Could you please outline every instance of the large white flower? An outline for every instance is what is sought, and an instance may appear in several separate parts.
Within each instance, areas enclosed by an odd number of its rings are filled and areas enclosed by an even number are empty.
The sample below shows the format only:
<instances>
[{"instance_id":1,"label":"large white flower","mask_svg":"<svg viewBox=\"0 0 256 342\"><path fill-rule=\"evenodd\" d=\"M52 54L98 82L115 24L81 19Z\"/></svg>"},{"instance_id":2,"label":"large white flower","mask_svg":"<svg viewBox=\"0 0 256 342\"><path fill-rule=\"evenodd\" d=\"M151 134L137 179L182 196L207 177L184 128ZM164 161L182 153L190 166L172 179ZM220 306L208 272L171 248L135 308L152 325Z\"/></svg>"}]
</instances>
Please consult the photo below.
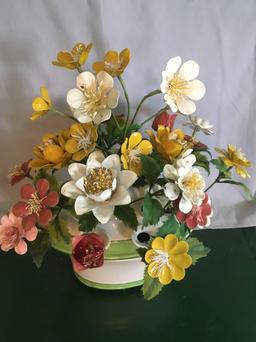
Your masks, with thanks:
<instances>
[{"instance_id":1,"label":"large white flower","mask_svg":"<svg viewBox=\"0 0 256 342\"><path fill-rule=\"evenodd\" d=\"M164 191L166 196L172 201L177 199L181 194L181 198L179 202L179 210L186 214L191 211L193 204L199 206L201 205L205 195L204 191L205 183L204 179L197 168L193 167L181 167L177 169L172 165L167 164L164 168L164 176L173 181L166 184Z\"/></svg>"},{"instance_id":2,"label":"large white flower","mask_svg":"<svg viewBox=\"0 0 256 342\"><path fill-rule=\"evenodd\" d=\"M115 206L130 204L131 200L130 194L127 189L136 181L137 175L132 171L127 170L121 171L120 159L118 155L114 154L105 158L102 152L98 151L94 151L89 157L86 165L78 163L74 163L69 166L68 171L72 179L72 180L66 183L62 187L61 192L64 196L76 199L74 207L77 215L82 215L88 212L92 211L95 217L103 224L107 223L113 215Z\"/></svg>"},{"instance_id":3,"label":"large white flower","mask_svg":"<svg viewBox=\"0 0 256 342\"><path fill-rule=\"evenodd\" d=\"M100 71L95 77L92 73L87 71L79 74L76 80L77 88L71 89L67 94L67 101L71 108L74 116L79 122L84 123L93 121L97 125L104 121L108 120L111 116L111 110L117 106L119 94L117 89L115 88L113 78L109 74L104 71Z\"/></svg>"},{"instance_id":4,"label":"large white flower","mask_svg":"<svg viewBox=\"0 0 256 342\"><path fill-rule=\"evenodd\" d=\"M208 121L210 120L204 119L194 115L190 115L189 117L189 121L182 124L185 126L189 126L192 130L198 131L202 131L204 134L209 135L214 134L213 130L212 132L213 125Z\"/></svg>"},{"instance_id":5,"label":"large white flower","mask_svg":"<svg viewBox=\"0 0 256 342\"><path fill-rule=\"evenodd\" d=\"M188 115L194 113L196 109L196 105L192 100L200 100L204 96L205 92L205 87L203 83L199 80L194 79L199 75L199 66L196 62L191 60L187 61L183 64L180 56L169 59L165 71L162 72L162 82L160 86L161 91L165 94L164 98L166 102L170 107L173 112L179 111L183 114Z\"/></svg>"}]
</instances>

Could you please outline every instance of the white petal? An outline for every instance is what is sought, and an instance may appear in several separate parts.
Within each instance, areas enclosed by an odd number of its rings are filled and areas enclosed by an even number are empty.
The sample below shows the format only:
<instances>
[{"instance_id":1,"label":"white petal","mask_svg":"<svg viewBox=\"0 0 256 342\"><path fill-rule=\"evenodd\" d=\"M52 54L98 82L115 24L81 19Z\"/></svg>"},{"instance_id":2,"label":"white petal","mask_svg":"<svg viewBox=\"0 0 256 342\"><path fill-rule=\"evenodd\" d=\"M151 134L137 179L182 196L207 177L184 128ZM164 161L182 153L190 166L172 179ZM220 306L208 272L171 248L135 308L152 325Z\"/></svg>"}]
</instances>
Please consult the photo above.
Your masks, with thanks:
<instances>
[{"instance_id":1,"label":"white petal","mask_svg":"<svg viewBox=\"0 0 256 342\"><path fill-rule=\"evenodd\" d=\"M69 165L68 170L69 174L73 180L77 181L77 180L86 175L86 165L79 163L73 163Z\"/></svg>"},{"instance_id":2,"label":"white petal","mask_svg":"<svg viewBox=\"0 0 256 342\"><path fill-rule=\"evenodd\" d=\"M112 196L109 202L112 205L125 205L130 203L131 202L131 198L129 193L125 187L124 186L120 186Z\"/></svg>"},{"instance_id":3,"label":"white petal","mask_svg":"<svg viewBox=\"0 0 256 342\"><path fill-rule=\"evenodd\" d=\"M173 74L175 74L178 70L182 62L181 57L179 56L172 58L168 61L166 68L167 77L169 77Z\"/></svg>"},{"instance_id":4,"label":"white petal","mask_svg":"<svg viewBox=\"0 0 256 342\"><path fill-rule=\"evenodd\" d=\"M93 121L96 125L98 125L105 121L109 120L111 116L111 109L107 108L102 110L101 110L94 116Z\"/></svg>"},{"instance_id":5,"label":"white petal","mask_svg":"<svg viewBox=\"0 0 256 342\"><path fill-rule=\"evenodd\" d=\"M75 202L74 208L77 215L81 215L86 213L90 211L95 208L95 202L87 197L83 196L78 196Z\"/></svg>"},{"instance_id":6,"label":"white petal","mask_svg":"<svg viewBox=\"0 0 256 342\"><path fill-rule=\"evenodd\" d=\"M121 171L118 178L118 183L121 187L122 184L127 189L132 185L134 184L138 177L135 172L128 170L123 170L125 171Z\"/></svg>"},{"instance_id":7,"label":"white petal","mask_svg":"<svg viewBox=\"0 0 256 342\"><path fill-rule=\"evenodd\" d=\"M78 197L78 196L82 194L82 193L76 186L74 181L69 181L62 186L61 190L61 194L65 196L70 198L74 198L74 199Z\"/></svg>"},{"instance_id":8,"label":"white petal","mask_svg":"<svg viewBox=\"0 0 256 342\"><path fill-rule=\"evenodd\" d=\"M162 81L160 85L160 89L162 93L165 93L166 91L166 82L164 81Z\"/></svg>"},{"instance_id":9,"label":"white petal","mask_svg":"<svg viewBox=\"0 0 256 342\"><path fill-rule=\"evenodd\" d=\"M205 94L206 90L204 84L199 80L195 80L190 83L190 86L187 92L186 93L187 96L193 100L200 100Z\"/></svg>"},{"instance_id":10,"label":"white petal","mask_svg":"<svg viewBox=\"0 0 256 342\"><path fill-rule=\"evenodd\" d=\"M91 158L92 159L88 159L87 162L87 174L89 173L91 169L98 168L102 167L102 165L98 160Z\"/></svg>"},{"instance_id":11,"label":"white petal","mask_svg":"<svg viewBox=\"0 0 256 342\"><path fill-rule=\"evenodd\" d=\"M98 83L101 84L106 91L111 89L112 87L113 89L114 82L112 76L110 76L107 72L103 71L100 71L96 76Z\"/></svg>"},{"instance_id":12,"label":"white petal","mask_svg":"<svg viewBox=\"0 0 256 342\"><path fill-rule=\"evenodd\" d=\"M86 71L79 74L76 79L77 87L83 91L84 90L89 88L90 89L94 92L96 91L96 83L95 76L90 72Z\"/></svg>"},{"instance_id":13,"label":"white petal","mask_svg":"<svg viewBox=\"0 0 256 342\"><path fill-rule=\"evenodd\" d=\"M115 108L117 105L118 104L119 92L116 88L112 88L109 93L108 96L107 103L108 107L113 108Z\"/></svg>"},{"instance_id":14,"label":"white petal","mask_svg":"<svg viewBox=\"0 0 256 342\"><path fill-rule=\"evenodd\" d=\"M84 193L85 189L84 188L84 177L82 177L75 182L76 187Z\"/></svg>"},{"instance_id":15,"label":"white petal","mask_svg":"<svg viewBox=\"0 0 256 342\"><path fill-rule=\"evenodd\" d=\"M165 165L163 170L164 174L165 177L172 180L176 180L178 175L176 168L172 165L168 164L166 165Z\"/></svg>"},{"instance_id":16,"label":"white petal","mask_svg":"<svg viewBox=\"0 0 256 342\"><path fill-rule=\"evenodd\" d=\"M166 102L170 107L173 113L174 111L174 113L177 112L178 109L177 106L171 97L172 96L170 96L167 94L165 94L164 97L164 99Z\"/></svg>"},{"instance_id":17,"label":"white petal","mask_svg":"<svg viewBox=\"0 0 256 342\"><path fill-rule=\"evenodd\" d=\"M87 163L94 159L96 160L100 163L102 163L105 158L105 157L102 151L98 150L97 150L93 152L89 155L87 162Z\"/></svg>"},{"instance_id":18,"label":"white petal","mask_svg":"<svg viewBox=\"0 0 256 342\"><path fill-rule=\"evenodd\" d=\"M114 178L112 184L112 191L115 191L117 187L117 180L118 179Z\"/></svg>"},{"instance_id":19,"label":"white petal","mask_svg":"<svg viewBox=\"0 0 256 342\"><path fill-rule=\"evenodd\" d=\"M119 156L117 154L113 154L109 156L102 162L102 166L109 169L113 169L119 171L121 167L120 160Z\"/></svg>"},{"instance_id":20,"label":"white petal","mask_svg":"<svg viewBox=\"0 0 256 342\"><path fill-rule=\"evenodd\" d=\"M186 61L181 67L179 71L179 75L185 80L189 81L194 79L198 76L199 72L199 64L192 60L188 60L190 61Z\"/></svg>"},{"instance_id":21,"label":"white petal","mask_svg":"<svg viewBox=\"0 0 256 342\"><path fill-rule=\"evenodd\" d=\"M92 118L87 114L83 112L82 113L80 109L77 109L73 111L73 116L81 123L87 123L92 121Z\"/></svg>"},{"instance_id":22,"label":"white petal","mask_svg":"<svg viewBox=\"0 0 256 342\"><path fill-rule=\"evenodd\" d=\"M110 220L114 212L114 206L110 205L106 205L101 204L103 205L97 206L97 207L93 209L93 213L96 218L97 218L100 223L105 224Z\"/></svg>"},{"instance_id":23,"label":"white petal","mask_svg":"<svg viewBox=\"0 0 256 342\"><path fill-rule=\"evenodd\" d=\"M164 192L166 197L168 197L171 201L175 200L179 197L180 191L179 187L176 184L172 183L168 183L165 185Z\"/></svg>"},{"instance_id":24,"label":"white petal","mask_svg":"<svg viewBox=\"0 0 256 342\"><path fill-rule=\"evenodd\" d=\"M87 196L89 197L95 201L98 202L104 202L109 199L111 198L112 193L112 189L107 189L102 192L96 195L97 194L91 194Z\"/></svg>"},{"instance_id":25,"label":"white petal","mask_svg":"<svg viewBox=\"0 0 256 342\"><path fill-rule=\"evenodd\" d=\"M84 94L78 89L74 88L70 90L69 90L67 94L67 102L71 108L78 109L81 105L84 98Z\"/></svg>"},{"instance_id":26,"label":"white petal","mask_svg":"<svg viewBox=\"0 0 256 342\"><path fill-rule=\"evenodd\" d=\"M183 97L179 97L176 102L177 102L177 106L179 110L182 114L184 114L188 115L194 113L196 109L195 103Z\"/></svg>"},{"instance_id":27,"label":"white petal","mask_svg":"<svg viewBox=\"0 0 256 342\"><path fill-rule=\"evenodd\" d=\"M181 197L181 199L179 203L179 207L180 211L186 214L190 212L192 208L192 203L188 200L187 200L183 197Z\"/></svg>"}]
</instances>

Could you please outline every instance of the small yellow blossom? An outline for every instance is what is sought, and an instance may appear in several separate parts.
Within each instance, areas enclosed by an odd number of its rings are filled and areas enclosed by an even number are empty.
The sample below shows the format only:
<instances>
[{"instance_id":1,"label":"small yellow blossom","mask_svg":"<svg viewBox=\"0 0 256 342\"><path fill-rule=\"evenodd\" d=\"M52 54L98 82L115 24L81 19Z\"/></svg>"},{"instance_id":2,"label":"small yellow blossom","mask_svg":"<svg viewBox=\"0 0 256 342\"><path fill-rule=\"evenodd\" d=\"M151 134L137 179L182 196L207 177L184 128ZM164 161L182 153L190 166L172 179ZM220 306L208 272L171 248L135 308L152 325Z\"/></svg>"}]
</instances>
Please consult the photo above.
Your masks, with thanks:
<instances>
[{"instance_id":1,"label":"small yellow blossom","mask_svg":"<svg viewBox=\"0 0 256 342\"><path fill-rule=\"evenodd\" d=\"M98 61L93 64L93 68L96 73L103 70L110 74L112 77L119 76L121 75L129 63L131 55L129 50L130 49L126 48L119 53L117 51L111 50L106 53L103 61Z\"/></svg>"},{"instance_id":2,"label":"small yellow blossom","mask_svg":"<svg viewBox=\"0 0 256 342\"><path fill-rule=\"evenodd\" d=\"M91 43L86 46L85 44L81 43L77 43L72 49L69 53L69 51L60 51L57 55L57 60L52 62L53 65L67 68L72 70L78 68L80 68L87 60L91 49L93 45Z\"/></svg>"},{"instance_id":3,"label":"small yellow blossom","mask_svg":"<svg viewBox=\"0 0 256 342\"><path fill-rule=\"evenodd\" d=\"M246 169L246 168L252 166L251 162L247 159L245 155L241 150L230 144L229 144L227 150L223 149L216 148L215 150L219 153L219 158L222 159L225 164L229 167L235 167L237 174L243 178L251 177L250 176Z\"/></svg>"},{"instance_id":4,"label":"small yellow blossom","mask_svg":"<svg viewBox=\"0 0 256 342\"><path fill-rule=\"evenodd\" d=\"M72 125L70 129L70 134L71 136L65 144L65 148L68 153L72 154L72 159L76 161L80 161L89 155L94 149L96 145L96 142L98 138L97 128L93 124L92 122L87 122L89 123L81 124L77 123Z\"/></svg>"},{"instance_id":5,"label":"small yellow blossom","mask_svg":"<svg viewBox=\"0 0 256 342\"><path fill-rule=\"evenodd\" d=\"M159 124L156 137L152 131L147 131L148 134L153 145L155 151L162 157L166 160L171 160L172 161L178 157L181 153L183 151L188 148L189 144L185 139L185 135L183 131L179 129L174 129L176 130L171 131L169 127L166 127Z\"/></svg>"},{"instance_id":6,"label":"small yellow blossom","mask_svg":"<svg viewBox=\"0 0 256 342\"><path fill-rule=\"evenodd\" d=\"M65 165L72 156L65 150L65 145L67 141L70 137L70 133L69 130L61 130L57 135L51 134L46 134L43 138L43 143L39 144L34 147L33 152L36 158L32 160L29 164L30 167L34 169L40 169L44 168L49 169L59 169Z\"/></svg>"},{"instance_id":7,"label":"small yellow blossom","mask_svg":"<svg viewBox=\"0 0 256 342\"><path fill-rule=\"evenodd\" d=\"M48 93L48 91L46 87L42 86L40 89L41 97L37 97L33 100L32 105L33 110L35 111L31 116L31 120L35 120L47 114L52 105L52 102L50 97Z\"/></svg>"},{"instance_id":8,"label":"small yellow blossom","mask_svg":"<svg viewBox=\"0 0 256 342\"><path fill-rule=\"evenodd\" d=\"M191 256L187 254L189 247L188 243L185 241L178 241L176 235L172 234L168 234L165 238L157 237L153 240L152 245L152 249L148 250L145 255L145 260L148 264L148 273L150 277L154 278L158 278L161 284L165 285L169 284L172 280L181 281L185 276L185 269L191 266L192 262Z\"/></svg>"},{"instance_id":9,"label":"small yellow blossom","mask_svg":"<svg viewBox=\"0 0 256 342\"><path fill-rule=\"evenodd\" d=\"M147 140L142 140L142 135L138 132L133 132L130 137L125 139L125 140L121 147L121 160L123 164L124 169L128 169L133 171L138 175L142 174L141 173L141 162L140 155L147 155L151 153L152 151L152 144Z\"/></svg>"}]
</instances>

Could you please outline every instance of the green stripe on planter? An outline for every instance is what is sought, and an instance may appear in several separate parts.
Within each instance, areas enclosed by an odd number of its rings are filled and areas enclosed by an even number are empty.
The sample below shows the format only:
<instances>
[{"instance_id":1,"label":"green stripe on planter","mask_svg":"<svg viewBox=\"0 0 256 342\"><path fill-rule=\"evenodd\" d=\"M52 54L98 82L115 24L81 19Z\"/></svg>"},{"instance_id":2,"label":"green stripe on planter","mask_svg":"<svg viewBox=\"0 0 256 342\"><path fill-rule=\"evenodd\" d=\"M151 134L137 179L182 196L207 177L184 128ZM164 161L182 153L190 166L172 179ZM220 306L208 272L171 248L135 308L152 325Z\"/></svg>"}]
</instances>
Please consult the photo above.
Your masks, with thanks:
<instances>
[{"instance_id":1,"label":"green stripe on planter","mask_svg":"<svg viewBox=\"0 0 256 342\"><path fill-rule=\"evenodd\" d=\"M136 281L127 283L119 284L105 284L93 282L88 280L81 277L78 273L74 272L75 276L79 279L78 280L87 286L98 289L109 290L118 290L131 288L135 287L140 286L143 284L143 280Z\"/></svg>"}]
</instances>

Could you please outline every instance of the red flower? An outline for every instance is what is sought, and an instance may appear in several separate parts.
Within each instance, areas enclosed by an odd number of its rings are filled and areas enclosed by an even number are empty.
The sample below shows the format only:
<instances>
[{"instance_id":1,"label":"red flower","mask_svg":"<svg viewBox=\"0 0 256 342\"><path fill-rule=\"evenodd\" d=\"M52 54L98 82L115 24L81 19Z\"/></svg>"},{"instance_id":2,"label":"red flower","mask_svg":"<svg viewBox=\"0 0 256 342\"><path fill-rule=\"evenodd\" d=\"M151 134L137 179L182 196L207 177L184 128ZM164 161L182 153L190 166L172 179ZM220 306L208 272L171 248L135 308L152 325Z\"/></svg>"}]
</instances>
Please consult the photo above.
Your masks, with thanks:
<instances>
[{"instance_id":1,"label":"red flower","mask_svg":"<svg viewBox=\"0 0 256 342\"><path fill-rule=\"evenodd\" d=\"M104 262L104 256L105 242L103 236L95 233L86 233L79 236L74 237L72 240L72 259L73 267L75 272L79 272L88 268L94 268L102 266Z\"/></svg>"},{"instance_id":2,"label":"red flower","mask_svg":"<svg viewBox=\"0 0 256 342\"><path fill-rule=\"evenodd\" d=\"M14 185L19 182L27 176L29 175L31 168L29 167L29 163L31 160L31 159L19 165L15 165L14 167L9 170L8 174L8 178L11 185Z\"/></svg>"},{"instance_id":3,"label":"red flower","mask_svg":"<svg viewBox=\"0 0 256 342\"><path fill-rule=\"evenodd\" d=\"M162 112L162 113L155 117L155 118L152 124L152 128L156 131L157 131L159 125L162 125L170 128L170 130L172 130L174 125L175 120L177 116L176 114L169 114L166 112Z\"/></svg>"},{"instance_id":4,"label":"red flower","mask_svg":"<svg viewBox=\"0 0 256 342\"><path fill-rule=\"evenodd\" d=\"M47 179L42 179L37 180L35 187L31 184L26 184L22 186L20 192L21 198L25 200L20 202L16 203L12 209L12 211L16 216L24 218L22 220L23 227L26 229L29 229L34 226L35 226L37 221L41 225L47 225L52 219L52 211L48 207L53 207L57 205L59 200L59 196L57 192L53 191L49 191L49 183Z\"/></svg>"},{"instance_id":5,"label":"red flower","mask_svg":"<svg viewBox=\"0 0 256 342\"><path fill-rule=\"evenodd\" d=\"M209 226L213 211L212 210L211 203L210 199L207 194L205 194L205 198L200 206L193 205L192 210L187 214L185 214L179 210L176 214L176 217L178 221L186 224L188 228L193 229L198 226L199 228L203 228Z\"/></svg>"},{"instance_id":6,"label":"red flower","mask_svg":"<svg viewBox=\"0 0 256 342\"><path fill-rule=\"evenodd\" d=\"M195 140L195 139L188 135L185 135L185 140L188 141L192 142L193 143L193 147L197 148L201 148L206 149L208 148L208 146L199 141Z\"/></svg>"}]
</instances>

